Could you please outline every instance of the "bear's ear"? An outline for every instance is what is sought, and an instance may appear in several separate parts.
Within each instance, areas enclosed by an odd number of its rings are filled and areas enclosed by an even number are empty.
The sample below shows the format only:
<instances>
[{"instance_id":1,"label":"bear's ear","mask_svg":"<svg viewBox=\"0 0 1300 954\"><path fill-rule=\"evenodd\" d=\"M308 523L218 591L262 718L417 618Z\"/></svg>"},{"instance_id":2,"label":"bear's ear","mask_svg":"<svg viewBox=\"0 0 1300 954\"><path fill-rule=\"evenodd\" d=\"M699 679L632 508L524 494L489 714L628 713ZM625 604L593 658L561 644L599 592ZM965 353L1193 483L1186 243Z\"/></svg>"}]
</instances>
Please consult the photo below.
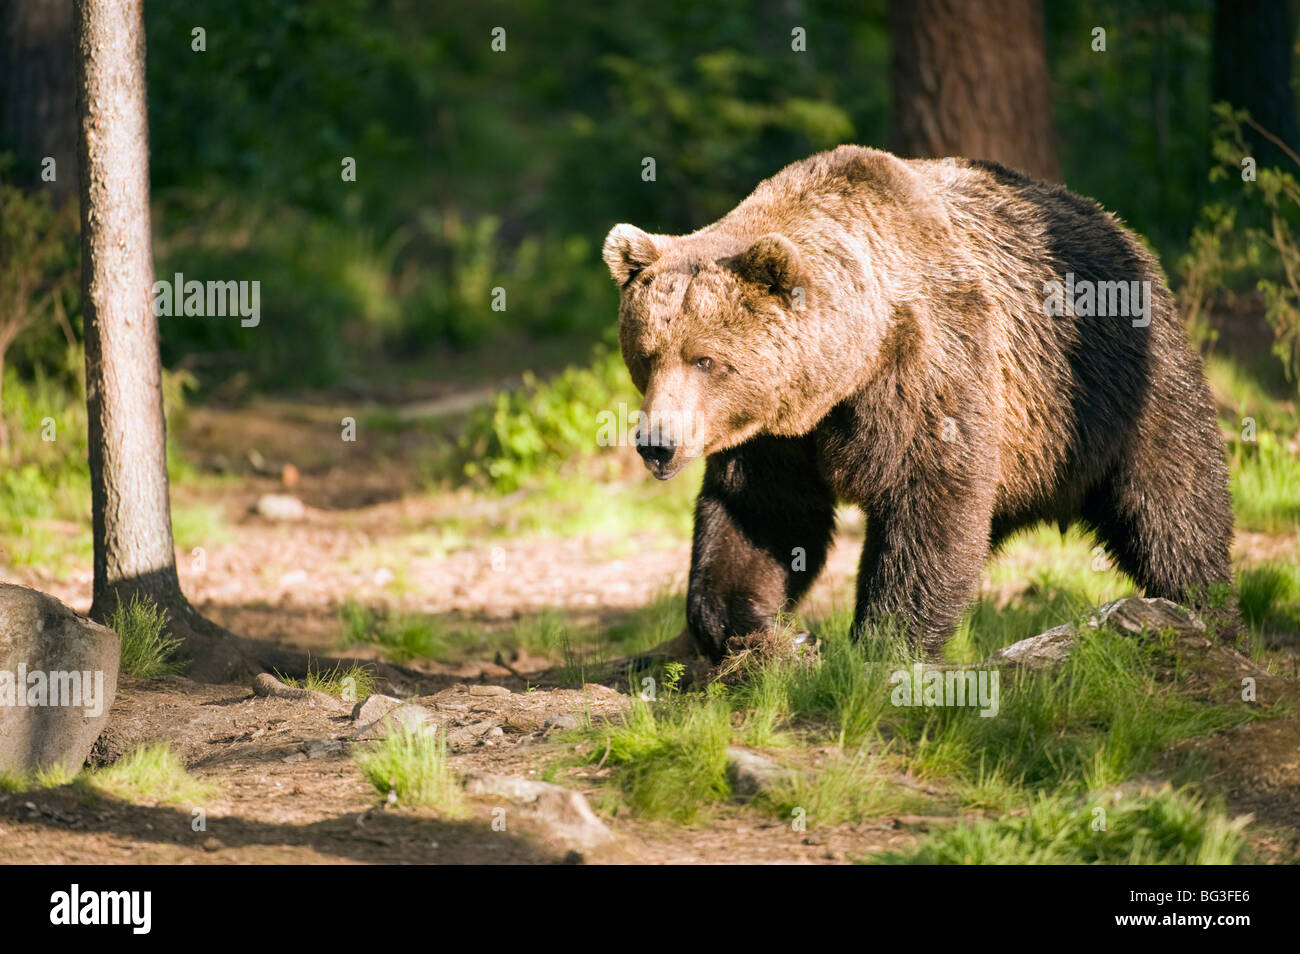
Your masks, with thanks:
<instances>
[{"instance_id":1,"label":"bear's ear","mask_svg":"<svg viewBox=\"0 0 1300 954\"><path fill-rule=\"evenodd\" d=\"M622 223L613 227L605 240L602 254L614 280L620 287L625 286L635 275L658 259L660 252L651 236L633 225Z\"/></svg>"},{"instance_id":2,"label":"bear's ear","mask_svg":"<svg viewBox=\"0 0 1300 954\"><path fill-rule=\"evenodd\" d=\"M800 284L801 263L799 250L789 239L778 233L769 233L760 237L737 258L737 269L742 276L757 283L766 285L783 293L789 293Z\"/></svg>"}]
</instances>

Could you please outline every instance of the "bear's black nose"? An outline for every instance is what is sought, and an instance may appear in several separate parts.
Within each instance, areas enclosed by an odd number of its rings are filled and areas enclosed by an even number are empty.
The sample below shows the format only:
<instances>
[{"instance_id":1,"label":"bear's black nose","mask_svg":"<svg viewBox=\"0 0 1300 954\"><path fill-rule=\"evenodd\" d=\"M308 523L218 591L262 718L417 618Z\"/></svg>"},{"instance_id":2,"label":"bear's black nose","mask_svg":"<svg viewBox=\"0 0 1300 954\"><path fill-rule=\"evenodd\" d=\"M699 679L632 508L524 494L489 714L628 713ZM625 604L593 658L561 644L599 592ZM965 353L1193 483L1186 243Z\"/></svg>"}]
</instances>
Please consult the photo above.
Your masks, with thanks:
<instances>
[{"instance_id":1,"label":"bear's black nose","mask_svg":"<svg viewBox=\"0 0 1300 954\"><path fill-rule=\"evenodd\" d=\"M660 470L667 465L676 452L677 445L671 442L645 443L638 441L637 448L638 452L646 463Z\"/></svg>"}]
</instances>

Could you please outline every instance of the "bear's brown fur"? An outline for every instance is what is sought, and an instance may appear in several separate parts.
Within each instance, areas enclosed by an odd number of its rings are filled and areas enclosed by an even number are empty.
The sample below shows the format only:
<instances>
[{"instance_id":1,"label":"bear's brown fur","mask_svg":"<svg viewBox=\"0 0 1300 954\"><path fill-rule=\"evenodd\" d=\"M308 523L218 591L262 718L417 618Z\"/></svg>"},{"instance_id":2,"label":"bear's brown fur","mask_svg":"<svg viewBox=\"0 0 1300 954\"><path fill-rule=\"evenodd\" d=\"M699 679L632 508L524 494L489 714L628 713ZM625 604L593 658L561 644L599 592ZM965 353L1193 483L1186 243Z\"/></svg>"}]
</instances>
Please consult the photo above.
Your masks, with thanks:
<instances>
[{"instance_id":1,"label":"bear's brown fur","mask_svg":"<svg viewBox=\"0 0 1300 954\"><path fill-rule=\"evenodd\" d=\"M1086 524L1146 594L1194 603L1230 577L1231 510L1223 452L1208 388L1155 259L1129 231L1094 202L984 161L904 160L872 149L844 146L793 164L759 185L748 199L716 223L686 236L649 235L628 224L614 227L603 254L620 287L620 346L650 422L637 433L648 467L665 480L696 456L708 456L696 517L686 616L697 648L717 661L729 638L759 631L804 595L825 562L836 499L858 504L868 517L856 595L855 634L884 617L900 622L932 656L950 636L975 590L989 554L1013 532L1039 521ZM1134 297L1126 315L1088 316L1085 302L1049 317L1052 290L1073 280L1075 290L1090 283L1149 282L1147 324ZM1098 299L1113 295L1117 286L1099 285Z\"/></svg>"}]
</instances>

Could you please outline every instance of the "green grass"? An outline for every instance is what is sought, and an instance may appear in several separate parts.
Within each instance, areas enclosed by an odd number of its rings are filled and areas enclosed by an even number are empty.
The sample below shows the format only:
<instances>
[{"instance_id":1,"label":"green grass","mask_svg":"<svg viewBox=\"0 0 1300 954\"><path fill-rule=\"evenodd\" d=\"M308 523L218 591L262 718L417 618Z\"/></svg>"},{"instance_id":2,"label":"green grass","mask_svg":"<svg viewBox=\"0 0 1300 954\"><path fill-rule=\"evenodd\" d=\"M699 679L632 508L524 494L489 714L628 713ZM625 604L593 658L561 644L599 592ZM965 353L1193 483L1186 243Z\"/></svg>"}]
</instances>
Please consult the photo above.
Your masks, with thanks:
<instances>
[{"instance_id":1,"label":"green grass","mask_svg":"<svg viewBox=\"0 0 1300 954\"><path fill-rule=\"evenodd\" d=\"M399 804L417 807L431 807L448 814L458 814L462 811L463 793L457 779L447 764L445 739L441 732L403 729L392 734L355 758L359 769L378 794Z\"/></svg>"},{"instance_id":2,"label":"green grass","mask_svg":"<svg viewBox=\"0 0 1300 954\"><path fill-rule=\"evenodd\" d=\"M181 758L171 750L169 743L163 742L137 748L110 765L96 771L84 772L77 776L75 784L91 793L106 795L132 803L192 804L210 799L216 790L214 785L190 776Z\"/></svg>"},{"instance_id":3,"label":"green grass","mask_svg":"<svg viewBox=\"0 0 1300 954\"><path fill-rule=\"evenodd\" d=\"M1294 533L1300 525L1300 467L1286 445L1300 430L1300 415L1297 411L1294 386L1282 389L1233 361L1216 356L1205 363L1215 394L1233 410L1221 420L1224 429L1233 438L1228 447L1235 515L1238 528L1271 533ZM1246 419L1254 424L1254 440L1246 439Z\"/></svg>"},{"instance_id":4,"label":"green grass","mask_svg":"<svg viewBox=\"0 0 1300 954\"><path fill-rule=\"evenodd\" d=\"M1237 586L1239 609L1246 624L1253 630L1268 628L1284 629L1294 633L1300 633L1300 565L1293 563L1279 563L1267 562L1237 572Z\"/></svg>"},{"instance_id":5,"label":"green grass","mask_svg":"<svg viewBox=\"0 0 1300 954\"><path fill-rule=\"evenodd\" d=\"M1057 796L1036 797L1024 813L993 820L960 823L931 833L910 849L878 855L868 860L878 864L936 864L1025 865L1035 864L1180 865L1225 865L1244 861L1246 842L1242 834L1246 818L1231 819L1220 810L1183 791L1164 790L1156 794L1123 799L1113 804L1098 800L1085 801Z\"/></svg>"},{"instance_id":6,"label":"green grass","mask_svg":"<svg viewBox=\"0 0 1300 954\"><path fill-rule=\"evenodd\" d=\"M359 665L346 666L339 662L332 670L309 669L307 675L301 679L276 673L281 682L291 687L317 691L351 702L364 699L374 691L374 678L369 670Z\"/></svg>"},{"instance_id":7,"label":"green grass","mask_svg":"<svg viewBox=\"0 0 1300 954\"><path fill-rule=\"evenodd\" d=\"M836 751L821 759L819 763L790 773L776 782L770 791L759 796L758 804L776 816L787 821L800 818L808 828L858 822L863 818L918 809L923 805L923 800L913 792L899 785L890 770L894 767L886 757L863 748L853 753Z\"/></svg>"},{"instance_id":8,"label":"green grass","mask_svg":"<svg viewBox=\"0 0 1300 954\"><path fill-rule=\"evenodd\" d=\"M691 823L728 798L731 791L726 779L726 751L731 735L731 711L725 701L717 695L699 698L665 697L654 703L635 697L625 723L593 729L597 743L590 755L591 761L618 767L617 779L627 804L638 815Z\"/></svg>"},{"instance_id":9,"label":"green grass","mask_svg":"<svg viewBox=\"0 0 1300 954\"><path fill-rule=\"evenodd\" d=\"M595 744L587 756L614 768L614 781L635 813L687 822L727 799L724 750L732 743L789 751L795 765L809 746L818 746L826 756L813 771L795 774L759 802L781 819L800 806L819 825L858 820L911 803L885 769L902 770L950 788L961 802L1006 811L1022 808L1040 794L1078 797L1156 769L1159 756L1180 739L1211 734L1261 717L1260 711L1244 704L1212 705L1196 700L1181 689L1185 675L1169 641L1153 634L1142 639L1083 629L1067 662L1043 672L999 671L998 713L986 718L978 706L896 707L892 674L913 662L897 633L884 632L856 644L848 638L850 618L845 612L814 623L822 638L816 660L785 659L760 666L739 685L645 702L635 698L624 724L587 732Z\"/></svg>"},{"instance_id":10,"label":"green grass","mask_svg":"<svg viewBox=\"0 0 1300 954\"><path fill-rule=\"evenodd\" d=\"M9 770L0 771L0 793L20 793L36 789L57 787L72 783L77 777L77 773L70 772L58 765L35 773L26 773Z\"/></svg>"},{"instance_id":11,"label":"green grass","mask_svg":"<svg viewBox=\"0 0 1300 954\"><path fill-rule=\"evenodd\" d=\"M178 672L182 667L172 658L183 642L167 633L167 614L151 600L136 594L124 605L119 598L118 605L108 619L108 627L118 633L121 643L121 664L124 671L133 677L145 679Z\"/></svg>"},{"instance_id":12,"label":"green grass","mask_svg":"<svg viewBox=\"0 0 1300 954\"><path fill-rule=\"evenodd\" d=\"M340 646L344 648L359 644L369 644L379 646L390 661L400 664L415 659L446 658L452 650L455 638L443 621L431 616L407 614L366 607L349 599L339 610L341 633Z\"/></svg>"}]
</instances>

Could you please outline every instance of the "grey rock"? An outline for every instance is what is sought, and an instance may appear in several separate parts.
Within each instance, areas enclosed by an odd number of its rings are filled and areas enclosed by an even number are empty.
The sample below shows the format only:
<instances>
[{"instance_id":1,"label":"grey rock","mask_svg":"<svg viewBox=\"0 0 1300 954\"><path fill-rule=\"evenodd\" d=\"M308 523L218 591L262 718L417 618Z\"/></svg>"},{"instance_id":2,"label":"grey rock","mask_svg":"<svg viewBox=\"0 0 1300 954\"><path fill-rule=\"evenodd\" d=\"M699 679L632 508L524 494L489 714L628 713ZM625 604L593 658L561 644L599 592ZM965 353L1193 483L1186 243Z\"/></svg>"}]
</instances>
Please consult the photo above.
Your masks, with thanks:
<instances>
[{"instance_id":1,"label":"grey rock","mask_svg":"<svg viewBox=\"0 0 1300 954\"><path fill-rule=\"evenodd\" d=\"M0 769L24 773L60 766L74 772L80 769L106 725L117 688L120 659L120 640L115 632L80 615L56 599L31 588L0 583Z\"/></svg>"},{"instance_id":2,"label":"grey rock","mask_svg":"<svg viewBox=\"0 0 1300 954\"><path fill-rule=\"evenodd\" d=\"M306 754L308 758L316 758L328 755L341 753L344 747L342 741L337 739L315 739L307 743Z\"/></svg>"},{"instance_id":3,"label":"grey rock","mask_svg":"<svg viewBox=\"0 0 1300 954\"><path fill-rule=\"evenodd\" d=\"M544 724L545 728L549 731L565 731L577 729L581 725L581 721L578 716L567 713L561 713L547 717Z\"/></svg>"},{"instance_id":4,"label":"grey rock","mask_svg":"<svg viewBox=\"0 0 1300 954\"><path fill-rule=\"evenodd\" d=\"M1168 630L1182 636L1191 635L1203 636L1207 626L1189 609L1164 598L1126 598L1103 604L1083 625L1093 629L1106 627L1118 633L1131 635ZM1024 639L996 651L985 660L987 665L1016 665L1033 670L1049 667L1065 661L1073 649L1077 632L1074 624L1063 624L1036 636Z\"/></svg>"},{"instance_id":5,"label":"grey rock","mask_svg":"<svg viewBox=\"0 0 1300 954\"><path fill-rule=\"evenodd\" d=\"M486 738L488 734L493 728L497 727L497 723L491 720L485 720L456 728L448 736L448 742L455 749L461 749L469 747Z\"/></svg>"},{"instance_id":6,"label":"grey rock","mask_svg":"<svg viewBox=\"0 0 1300 954\"><path fill-rule=\"evenodd\" d=\"M361 726L352 733L351 738L359 740L371 740L382 739L397 731L435 733L439 725L427 708L407 703L392 709L372 723Z\"/></svg>"},{"instance_id":7,"label":"grey rock","mask_svg":"<svg viewBox=\"0 0 1300 954\"><path fill-rule=\"evenodd\" d=\"M368 725L374 723L393 710L403 705L402 700L387 695L373 694L357 702L352 711L352 719L360 725Z\"/></svg>"},{"instance_id":8,"label":"grey rock","mask_svg":"<svg viewBox=\"0 0 1300 954\"><path fill-rule=\"evenodd\" d=\"M1115 631L1137 635L1145 631L1154 632L1168 629L1180 635L1205 633L1206 625L1189 609L1164 598L1128 598L1111 602L1100 607L1090 622L1094 626L1107 626Z\"/></svg>"},{"instance_id":9,"label":"grey rock","mask_svg":"<svg viewBox=\"0 0 1300 954\"><path fill-rule=\"evenodd\" d=\"M509 776L486 773L471 773L465 779L465 790L472 795L498 797L517 804L555 837L569 845L586 849L602 846L613 841L613 834L595 814L582 794L551 783L530 780L519 776Z\"/></svg>"},{"instance_id":10,"label":"grey rock","mask_svg":"<svg viewBox=\"0 0 1300 954\"><path fill-rule=\"evenodd\" d=\"M736 747L730 747L726 750L727 768L727 777L734 796L743 799L749 799L771 790L780 783L791 778L794 773L769 759L748 750Z\"/></svg>"},{"instance_id":11,"label":"grey rock","mask_svg":"<svg viewBox=\"0 0 1300 954\"><path fill-rule=\"evenodd\" d=\"M996 651L988 657L987 663L992 666L1016 665L1031 669L1039 669L1064 662L1074 645L1075 630L1072 624L1063 624L1036 636L1024 639Z\"/></svg>"},{"instance_id":12,"label":"grey rock","mask_svg":"<svg viewBox=\"0 0 1300 954\"><path fill-rule=\"evenodd\" d=\"M291 495L277 494L264 494L258 498L254 509L257 514L265 519L273 521L290 522L302 520L306 514L306 507L300 499Z\"/></svg>"}]
</instances>

